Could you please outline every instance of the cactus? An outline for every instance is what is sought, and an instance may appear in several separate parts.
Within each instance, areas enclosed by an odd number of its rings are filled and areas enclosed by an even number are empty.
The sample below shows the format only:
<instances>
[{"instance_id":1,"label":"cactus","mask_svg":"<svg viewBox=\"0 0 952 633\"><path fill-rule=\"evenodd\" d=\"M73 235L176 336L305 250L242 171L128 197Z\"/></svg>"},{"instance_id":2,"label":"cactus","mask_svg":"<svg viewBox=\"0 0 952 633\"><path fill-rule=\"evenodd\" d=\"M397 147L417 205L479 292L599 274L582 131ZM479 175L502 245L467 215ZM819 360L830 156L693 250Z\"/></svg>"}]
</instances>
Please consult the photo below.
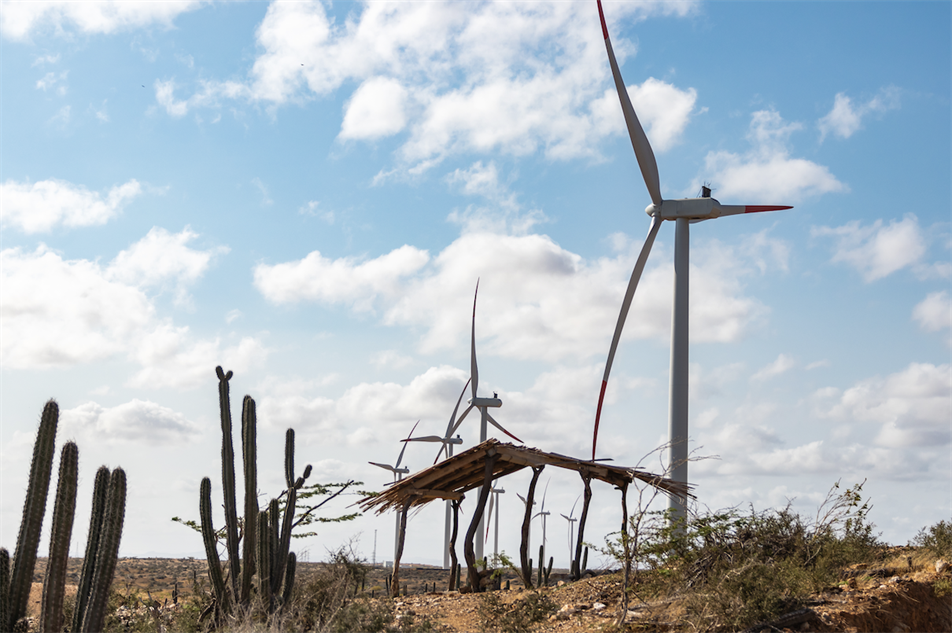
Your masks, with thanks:
<instances>
[{"instance_id":1,"label":"cactus","mask_svg":"<svg viewBox=\"0 0 952 633\"><path fill-rule=\"evenodd\" d=\"M248 604L255 570L255 550L257 546L257 527L259 506L257 502L256 431L256 419L255 402L250 396L246 396L243 401L242 418L242 448L245 488L244 539L243 545L244 563L242 579L240 600L242 604Z\"/></svg>"},{"instance_id":2,"label":"cactus","mask_svg":"<svg viewBox=\"0 0 952 633\"><path fill-rule=\"evenodd\" d=\"M9 594L10 572L10 559L9 552L4 548L0 548L0 623L7 621L9 612Z\"/></svg>"},{"instance_id":3,"label":"cactus","mask_svg":"<svg viewBox=\"0 0 952 633\"><path fill-rule=\"evenodd\" d=\"M240 570L238 535L238 526L236 506L236 491L234 457L232 437L232 424L230 410L229 381L234 373L230 371L226 374L220 367L216 367L216 373L219 379L220 414L222 430L222 473L226 534L226 546L231 574L232 588L237 595Z\"/></svg>"},{"instance_id":4,"label":"cactus","mask_svg":"<svg viewBox=\"0 0 952 633\"><path fill-rule=\"evenodd\" d=\"M75 603L71 631L77 631L81 630L93 579L102 525L102 520L104 516L110 471L107 467L102 466L97 471L95 479L91 514L86 549Z\"/></svg>"},{"instance_id":5,"label":"cactus","mask_svg":"<svg viewBox=\"0 0 952 633\"><path fill-rule=\"evenodd\" d=\"M218 606L225 615L230 612L229 598L225 584L220 560L217 549L217 543L211 515L211 480L206 477L201 480L200 491L200 509L202 533L206 554L207 564Z\"/></svg>"},{"instance_id":6,"label":"cactus","mask_svg":"<svg viewBox=\"0 0 952 633\"><path fill-rule=\"evenodd\" d=\"M46 403L43 411L35 445L29 481L15 554L9 589L9 606L7 623L0 623L1 630L13 630L17 621L25 616L30 592L51 476L55 447L55 441L58 419L58 406L53 399Z\"/></svg>"},{"instance_id":7,"label":"cactus","mask_svg":"<svg viewBox=\"0 0 952 633\"><path fill-rule=\"evenodd\" d=\"M286 435L284 470L288 490L271 501L267 509L259 512L257 497L256 432L256 404L249 395L243 399L241 429L245 495L243 545L239 547L238 521L235 503L235 475L229 393L229 381L234 374L230 371L225 373L220 366L215 368L219 381L219 399L222 428L222 474L225 504L225 532L231 578L230 591L234 601L243 606L250 605L254 574L258 574L258 594L269 610L273 609L284 585L286 595L290 595L296 563L291 564L290 542L296 511L297 493L311 473L311 465L306 467L302 476L294 479L294 430L289 428ZM212 525L210 499L205 509L205 479L202 483L203 491L200 501L201 528L210 565L210 574L221 575L221 571L212 572L212 556L217 561L217 537ZM213 576L212 581L220 604L227 609L229 588ZM283 515L279 498L287 494ZM239 559L239 548L244 556L243 568Z\"/></svg>"},{"instance_id":8,"label":"cactus","mask_svg":"<svg viewBox=\"0 0 952 633\"><path fill-rule=\"evenodd\" d=\"M296 555L294 552L290 552L287 559L282 597L282 604L287 604L290 600L293 589L296 569Z\"/></svg>"},{"instance_id":9,"label":"cactus","mask_svg":"<svg viewBox=\"0 0 952 633\"><path fill-rule=\"evenodd\" d=\"M584 549L584 553L582 558L581 569L581 573L584 573L587 569L588 555L589 549L587 545Z\"/></svg>"},{"instance_id":10,"label":"cactus","mask_svg":"<svg viewBox=\"0 0 952 633\"><path fill-rule=\"evenodd\" d=\"M103 630L110 588L114 577L124 519L126 495L126 474L120 467L112 471L109 479L108 490L100 535L93 579L81 630L85 632L94 632Z\"/></svg>"},{"instance_id":11,"label":"cactus","mask_svg":"<svg viewBox=\"0 0 952 633\"><path fill-rule=\"evenodd\" d=\"M554 564L554 557L550 557L548 565L544 572L544 586L548 586L549 580L550 575Z\"/></svg>"},{"instance_id":12,"label":"cactus","mask_svg":"<svg viewBox=\"0 0 952 633\"><path fill-rule=\"evenodd\" d=\"M62 447L59 468L59 475L53 514L49 555L43 586L40 623L40 630L57 632L63 629L63 607L69 549L76 503L78 471L78 446L72 442L68 442Z\"/></svg>"},{"instance_id":13,"label":"cactus","mask_svg":"<svg viewBox=\"0 0 952 633\"><path fill-rule=\"evenodd\" d=\"M537 587L542 587L543 585L544 548L544 545L540 545L539 552L539 566L537 570Z\"/></svg>"}]
</instances>

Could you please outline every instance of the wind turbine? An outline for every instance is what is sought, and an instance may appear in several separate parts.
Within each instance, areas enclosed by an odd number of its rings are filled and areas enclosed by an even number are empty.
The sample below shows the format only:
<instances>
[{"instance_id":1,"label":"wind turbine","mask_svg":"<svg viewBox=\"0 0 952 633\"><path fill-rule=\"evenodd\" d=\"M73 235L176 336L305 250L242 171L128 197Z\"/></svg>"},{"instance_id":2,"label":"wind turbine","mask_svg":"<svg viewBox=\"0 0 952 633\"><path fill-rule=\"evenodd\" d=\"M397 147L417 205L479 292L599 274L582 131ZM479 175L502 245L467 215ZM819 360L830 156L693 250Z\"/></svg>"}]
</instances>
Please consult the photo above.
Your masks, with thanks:
<instances>
[{"instance_id":1,"label":"wind turbine","mask_svg":"<svg viewBox=\"0 0 952 633\"><path fill-rule=\"evenodd\" d=\"M567 520L569 529L569 569L572 570L573 568L574 532L574 523L579 520L574 517L574 510L580 497L579 495L575 501L568 516L560 513L560 516Z\"/></svg>"},{"instance_id":2,"label":"wind turbine","mask_svg":"<svg viewBox=\"0 0 952 633\"><path fill-rule=\"evenodd\" d=\"M467 380L455 406L443 437L435 436L426 436L415 438L407 438L404 442L416 441L429 442L440 442L442 445L434 461L434 466L437 462L445 450L447 458L453 457L453 445L461 444L463 440L458 436L452 437L455 427L456 415L463 396L471 380ZM445 515L443 561L443 569L449 568L450 562L449 544L451 531L452 509L452 501L446 499L445 506Z\"/></svg>"},{"instance_id":3,"label":"wind turbine","mask_svg":"<svg viewBox=\"0 0 952 633\"><path fill-rule=\"evenodd\" d=\"M664 200L661 194L659 173L652 149L632 105L613 52L601 3L597 0L602 30L608 57L632 145L652 202L645 210L651 219L648 234L637 260L620 310L605 368L598 401L593 438L593 456L594 461L600 416L608 380L614 357L632 300L652 246L661 224L665 220L672 220L676 222L675 245L675 273L670 372L669 432L670 436L669 460L670 476L676 481L686 483L688 474L688 401L689 223L730 215L790 209L792 206L758 205L724 205L710 197L710 190L704 186L701 198L675 199ZM686 498L671 496L669 504L675 520L686 516Z\"/></svg>"},{"instance_id":4,"label":"wind turbine","mask_svg":"<svg viewBox=\"0 0 952 633\"><path fill-rule=\"evenodd\" d=\"M488 408L497 408L502 406L502 402L494 392L493 398L482 398L477 396L478 384L478 370L476 356L475 333L476 301L478 294L478 281L477 279L476 290L474 294L473 315L471 335L471 374L470 383L472 396L468 401L469 405L456 422L452 429L447 435L453 435L462 423L464 419L474 408L479 409L481 415L480 428L480 443L487 440L487 423L491 424L508 436L521 443L523 442L503 427L488 413ZM475 555L477 559L483 558L483 542L477 539L475 546ZM478 530L481 534L484 529L485 515L480 518Z\"/></svg>"},{"instance_id":5,"label":"wind turbine","mask_svg":"<svg viewBox=\"0 0 952 633\"><path fill-rule=\"evenodd\" d=\"M419 419L414 425L409 434L407 440L403 440L404 443L395 465L391 465L373 462L368 462L370 464L392 472L394 479L391 483L396 483L402 480L403 475L410 472L408 467L400 467L407 445L407 441L412 435L419 422ZM398 549L400 526L402 511L398 509L396 512L395 523L394 561L396 561L396 554Z\"/></svg>"},{"instance_id":6,"label":"wind turbine","mask_svg":"<svg viewBox=\"0 0 952 633\"><path fill-rule=\"evenodd\" d=\"M545 511L545 501L547 494L548 483L552 480L548 480L545 487L542 501L539 512L532 518L541 517L542 529L543 533L542 538L542 554L539 563L540 568L545 568L545 546L547 541L546 534L546 519L552 513Z\"/></svg>"}]
</instances>

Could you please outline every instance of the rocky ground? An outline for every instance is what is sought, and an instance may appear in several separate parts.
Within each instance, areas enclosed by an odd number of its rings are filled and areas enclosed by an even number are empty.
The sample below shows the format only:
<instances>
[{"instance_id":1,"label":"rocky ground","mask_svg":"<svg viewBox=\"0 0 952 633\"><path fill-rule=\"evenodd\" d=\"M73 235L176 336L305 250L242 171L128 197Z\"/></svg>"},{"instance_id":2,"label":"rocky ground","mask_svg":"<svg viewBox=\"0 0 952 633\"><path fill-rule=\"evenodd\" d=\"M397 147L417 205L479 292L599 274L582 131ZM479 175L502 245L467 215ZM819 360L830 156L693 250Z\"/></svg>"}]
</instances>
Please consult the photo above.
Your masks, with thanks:
<instances>
[{"instance_id":1,"label":"rocky ground","mask_svg":"<svg viewBox=\"0 0 952 633\"><path fill-rule=\"evenodd\" d=\"M952 632L952 572L947 568L938 572L930 565L919 564L913 567L854 569L843 584L812 597L805 611L793 615L787 623L775 621L773 630L832 632L886 631L891 632L929 631ZM426 619L439 631L448 633L479 631L487 613L484 595L444 592L448 572L433 567L410 566L401 569L402 584L409 594L392 601L398 619L410 616L417 622ZM551 581L554 586L542 589L542 594L552 601L556 611L535 627L540 631L581 632L610 630L622 612L619 575L608 574L572 583L559 582L562 575L554 573ZM149 595L160 605L168 603L176 585L181 596L206 583L204 561L189 559L121 559L118 566L115 590ZM690 631L680 597L665 600L647 603L632 599L625 614L626 623L622 630L645 631ZM510 589L494 592L500 603L510 607L530 595L510 573ZM379 601L385 590L387 570L374 569L363 588L367 596ZM37 564L34 609L38 610L45 559ZM82 560L76 559L69 568L70 578L78 578ZM305 574L317 568L318 563L304 563L300 572Z\"/></svg>"}]
</instances>

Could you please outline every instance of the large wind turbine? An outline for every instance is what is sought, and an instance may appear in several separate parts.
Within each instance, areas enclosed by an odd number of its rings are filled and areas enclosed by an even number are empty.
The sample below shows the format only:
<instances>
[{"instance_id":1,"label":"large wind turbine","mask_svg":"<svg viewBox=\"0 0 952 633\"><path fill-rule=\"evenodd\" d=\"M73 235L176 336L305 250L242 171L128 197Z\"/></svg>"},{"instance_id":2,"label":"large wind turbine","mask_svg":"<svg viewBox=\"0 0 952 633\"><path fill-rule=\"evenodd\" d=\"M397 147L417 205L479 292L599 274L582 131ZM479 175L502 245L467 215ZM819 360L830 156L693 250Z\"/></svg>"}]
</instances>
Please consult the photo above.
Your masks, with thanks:
<instances>
[{"instance_id":1,"label":"large wind turbine","mask_svg":"<svg viewBox=\"0 0 952 633\"><path fill-rule=\"evenodd\" d=\"M468 401L469 405L456 422L452 429L447 435L452 436L457 430L469 412L478 408L481 414L479 443L486 441L487 437L488 424L491 424L508 436L521 443L523 442L503 427L488 413L488 408L497 408L502 406L502 401L495 395L491 398L482 398L477 395L479 377L476 356L475 331L476 303L478 292L478 279L474 296L471 338L471 374L470 383L472 396ZM475 555L477 559L483 558L483 539L477 539L475 545ZM480 518L478 533L482 534L484 529L485 514Z\"/></svg>"},{"instance_id":2,"label":"large wind turbine","mask_svg":"<svg viewBox=\"0 0 952 633\"><path fill-rule=\"evenodd\" d=\"M597 0L602 30L608 57L632 145L652 203L645 209L651 220L646 239L635 265L619 314L605 368L598 401L593 438L593 460L595 456L599 421L608 380L614 357L631 303L650 251L662 221L671 220L676 221L674 303L672 319L672 341L670 371L669 431L670 435L669 464L672 480L686 483L688 472L688 326L689 223L730 215L790 209L790 206L724 205L709 196L710 190L705 187L701 198L666 200L662 198L657 164L649 142L632 105L613 52L601 3ZM686 515L686 498L672 497L669 505L676 519Z\"/></svg>"}]
</instances>

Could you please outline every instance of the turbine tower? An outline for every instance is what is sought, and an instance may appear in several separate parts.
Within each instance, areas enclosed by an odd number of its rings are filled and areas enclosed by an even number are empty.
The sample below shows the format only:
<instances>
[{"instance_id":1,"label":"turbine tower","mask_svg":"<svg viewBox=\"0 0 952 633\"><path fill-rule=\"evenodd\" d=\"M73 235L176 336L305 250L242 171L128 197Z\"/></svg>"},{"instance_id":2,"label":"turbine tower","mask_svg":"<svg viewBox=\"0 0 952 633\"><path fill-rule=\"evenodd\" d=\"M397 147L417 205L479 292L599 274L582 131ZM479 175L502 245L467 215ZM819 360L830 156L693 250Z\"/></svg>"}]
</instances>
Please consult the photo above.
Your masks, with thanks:
<instances>
[{"instance_id":1,"label":"turbine tower","mask_svg":"<svg viewBox=\"0 0 952 633\"><path fill-rule=\"evenodd\" d=\"M790 209L791 206L724 205L710 197L710 190L704 186L701 198L662 199L657 164L649 142L632 105L613 52L601 3L597 0L601 26L611 69L634 152L652 202L645 210L652 220L645 242L637 260L623 301L610 348L599 395L594 428L592 457L594 461L600 417L608 380L614 357L631 303L650 251L661 224L665 220L675 220L675 270L670 371L669 435L669 476L676 481L688 483L688 384L689 246L689 223L730 215ZM686 517L686 498L671 496L669 504L674 520Z\"/></svg>"}]
</instances>

